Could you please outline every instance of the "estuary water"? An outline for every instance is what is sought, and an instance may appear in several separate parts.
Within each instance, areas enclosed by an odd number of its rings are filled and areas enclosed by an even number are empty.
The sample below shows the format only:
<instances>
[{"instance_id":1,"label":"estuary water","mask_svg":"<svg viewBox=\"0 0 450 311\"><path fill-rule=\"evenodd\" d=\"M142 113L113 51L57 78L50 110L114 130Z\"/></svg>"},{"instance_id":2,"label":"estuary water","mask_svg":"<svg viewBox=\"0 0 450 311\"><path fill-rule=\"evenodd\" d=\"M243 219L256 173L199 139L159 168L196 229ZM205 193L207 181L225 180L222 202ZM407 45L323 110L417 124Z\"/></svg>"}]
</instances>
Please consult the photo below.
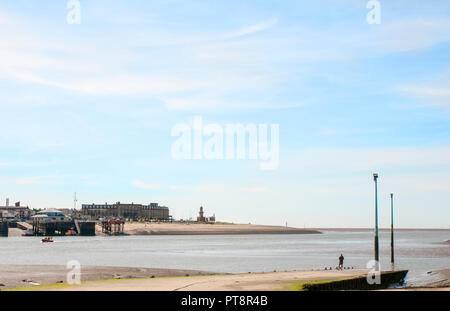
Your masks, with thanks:
<instances>
[{"instance_id":1,"label":"estuary water","mask_svg":"<svg viewBox=\"0 0 450 311\"><path fill-rule=\"evenodd\" d=\"M54 237L54 243L41 243L39 237L16 237L0 238L0 264L32 264L64 265L71 260L78 260L82 265L188 269L227 273L266 272L272 271L324 269L326 267L336 268L339 255L343 253L345 259L344 266L365 269L369 261L373 259L373 233L368 231L339 232L323 230L323 234L311 235L219 235L150 236L84 237ZM407 284L418 285L430 280L427 271L450 268L450 245L436 244L450 239L450 231L397 231L395 237L396 269L410 269ZM390 258L390 233L383 230L380 234L380 256L382 269L391 269Z\"/></svg>"}]
</instances>

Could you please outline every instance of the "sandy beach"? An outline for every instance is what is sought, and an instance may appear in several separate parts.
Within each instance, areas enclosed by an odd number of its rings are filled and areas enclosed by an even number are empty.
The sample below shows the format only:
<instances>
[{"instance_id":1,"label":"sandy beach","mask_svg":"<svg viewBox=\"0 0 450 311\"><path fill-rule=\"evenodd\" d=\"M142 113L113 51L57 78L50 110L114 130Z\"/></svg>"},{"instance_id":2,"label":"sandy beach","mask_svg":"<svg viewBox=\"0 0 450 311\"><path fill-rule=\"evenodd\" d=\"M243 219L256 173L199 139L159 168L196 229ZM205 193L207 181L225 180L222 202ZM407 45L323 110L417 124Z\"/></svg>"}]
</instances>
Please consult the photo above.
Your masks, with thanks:
<instances>
[{"instance_id":1,"label":"sandy beach","mask_svg":"<svg viewBox=\"0 0 450 311\"><path fill-rule=\"evenodd\" d=\"M450 245L450 240L445 241L438 244L449 245Z\"/></svg>"},{"instance_id":2,"label":"sandy beach","mask_svg":"<svg viewBox=\"0 0 450 311\"><path fill-rule=\"evenodd\" d=\"M210 235L233 234L320 234L320 230L302 229L289 227L261 225L241 224L230 224L216 223L212 224L192 223L188 224L182 223L153 223L129 222L124 225L124 234L129 235ZM96 235L102 235L101 229L101 225L96 225Z\"/></svg>"},{"instance_id":3,"label":"sandy beach","mask_svg":"<svg viewBox=\"0 0 450 311\"><path fill-rule=\"evenodd\" d=\"M295 271L279 272L214 275L204 276L193 276L149 278L145 279L89 281L84 282L80 285L66 286L37 286L32 289L37 290L64 291L279 291L294 290L299 283L313 281L336 280L365 275L367 271L359 270L346 270L342 271Z\"/></svg>"},{"instance_id":4,"label":"sandy beach","mask_svg":"<svg viewBox=\"0 0 450 311\"><path fill-rule=\"evenodd\" d=\"M444 269L442 270L430 271L430 274L436 277L436 281L431 282L426 285L427 286L419 287L409 287L398 289L392 289L392 291L450 291L450 269Z\"/></svg>"},{"instance_id":5,"label":"sandy beach","mask_svg":"<svg viewBox=\"0 0 450 311\"><path fill-rule=\"evenodd\" d=\"M367 275L367 270L342 270L286 271L232 274L215 274L214 272L186 270L118 267L98 267L94 266L82 267L81 272L81 285L68 285L66 281L66 275L69 270L64 266L36 265L0 265L0 290L16 290L73 291L291 291L299 289L299 284L309 282L339 280L363 276ZM424 287L411 287L391 290L450 290L450 269L433 271L434 274L439 275L439 280Z\"/></svg>"},{"instance_id":6,"label":"sandy beach","mask_svg":"<svg viewBox=\"0 0 450 311\"><path fill-rule=\"evenodd\" d=\"M69 270L66 266L58 265L0 265L0 290L22 287L31 287L39 285L45 285L66 283L66 276ZM117 267L95 266L82 266L81 271L83 281L118 279L162 277L166 277L202 275L210 275L214 272L207 272L192 270L162 269L146 268Z\"/></svg>"},{"instance_id":7,"label":"sandy beach","mask_svg":"<svg viewBox=\"0 0 450 311\"><path fill-rule=\"evenodd\" d=\"M445 287L450 288L450 269L445 269L443 270L431 271L430 275L436 276L437 280L431 283L429 283L427 287L432 288L440 288Z\"/></svg>"}]
</instances>

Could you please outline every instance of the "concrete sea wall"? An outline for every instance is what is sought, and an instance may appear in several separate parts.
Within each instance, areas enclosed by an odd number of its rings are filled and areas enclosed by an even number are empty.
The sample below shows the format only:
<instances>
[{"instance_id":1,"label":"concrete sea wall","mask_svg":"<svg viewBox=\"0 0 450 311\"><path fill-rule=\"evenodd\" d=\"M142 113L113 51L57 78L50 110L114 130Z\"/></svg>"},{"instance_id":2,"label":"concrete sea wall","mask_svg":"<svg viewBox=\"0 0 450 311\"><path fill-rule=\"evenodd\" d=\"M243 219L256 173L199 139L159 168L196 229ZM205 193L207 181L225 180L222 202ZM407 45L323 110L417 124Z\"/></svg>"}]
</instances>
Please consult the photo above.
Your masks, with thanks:
<instances>
[{"instance_id":1,"label":"concrete sea wall","mask_svg":"<svg viewBox=\"0 0 450 311\"><path fill-rule=\"evenodd\" d=\"M399 271L390 271L382 272L380 278L380 284L369 284L366 277L360 277L348 279L334 281L313 283L307 283L303 285L303 290L308 291L325 291L348 290L368 290L385 289L394 284L403 284L405 278L409 270L401 270Z\"/></svg>"}]
</instances>

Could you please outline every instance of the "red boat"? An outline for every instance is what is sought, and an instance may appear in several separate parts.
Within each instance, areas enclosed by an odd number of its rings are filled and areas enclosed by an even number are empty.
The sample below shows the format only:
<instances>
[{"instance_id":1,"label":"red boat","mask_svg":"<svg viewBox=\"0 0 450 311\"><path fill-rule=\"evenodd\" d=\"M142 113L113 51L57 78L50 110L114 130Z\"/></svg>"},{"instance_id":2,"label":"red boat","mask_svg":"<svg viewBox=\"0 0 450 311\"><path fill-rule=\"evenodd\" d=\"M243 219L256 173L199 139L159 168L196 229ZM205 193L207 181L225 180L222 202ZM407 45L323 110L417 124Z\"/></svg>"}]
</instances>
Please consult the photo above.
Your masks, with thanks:
<instances>
[{"instance_id":1,"label":"red boat","mask_svg":"<svg viewBox=\"0 0 450 311\"><path fill-rule=\"evenodd\" d=\"M43 238L42 241L43 243L54 242L52 238L50 237L46 237L48 238Z\"/></svg>"}]
</instances>

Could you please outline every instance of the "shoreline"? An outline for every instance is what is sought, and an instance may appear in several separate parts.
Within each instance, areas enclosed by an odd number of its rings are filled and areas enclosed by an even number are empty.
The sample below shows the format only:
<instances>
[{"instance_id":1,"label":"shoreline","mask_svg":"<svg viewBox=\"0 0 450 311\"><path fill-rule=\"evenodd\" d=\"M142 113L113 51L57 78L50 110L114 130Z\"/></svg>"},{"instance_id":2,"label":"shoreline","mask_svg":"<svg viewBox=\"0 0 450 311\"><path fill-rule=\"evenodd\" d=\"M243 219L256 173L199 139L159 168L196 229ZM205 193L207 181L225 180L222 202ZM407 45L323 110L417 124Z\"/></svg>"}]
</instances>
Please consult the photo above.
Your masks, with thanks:
<instances>
[{"instance_id":1,"label":"shoreline","mask_svg":"<svg viewBox=\"0 0 450 311\"><path fill-rule=\"evenodd\" d=\"M277 226L242 224L225 224L219 223L209 224L189 223L191 224L179 223L150 223L131 222L125 223L124 230L124 235L233 235L256 234L321 234L321 232L317 230ZM96 235L107 235L102 233L100 224L96 224Z\"/></svg>"},{"instance_id":2,"label":"shoreline","mask_svg":"<svg viewBox=\"0 0 450 311\"><path fill-rule=\"evenodd\" d=\"M39 285L45 286L58 285L67 285L67 273L72 270L63 265L10 265L0 264L0 291L18 288L29 288L30 290ZM145 268L104 266L81 266L81 277L82 281L118 280L123 279L157 278L166 277L177 277L211 275L217 273L205 271L182 269Z\"/></svg>"},{"instance_id":3,"label":"shoreline","mask_svg":"<svg viewBox=\"0 0 450 311\"><path fill-rule=\"evenodd\" d=\"M433 243L435 244L446 245L450 245L450 240L448 240L446 241Z\"/></svg>"},{"instance_id":4,"label":"shoreline","mask_svg":"<svg viewBox=\"0 0 450 311\"><path fill-rule=\"evenodd\" d=\"M160 223L138 222L126 222L124 228L124 233L120 235L134 236L141 235L239 235L262 234L321 234L326 231L329 232L369 232L374 230L371 228L298 228L281 226L248 224L218 223L200 223L192 222L187 224L178 222L174 223ZM406 228L396 228L395 231L441 231L448 232L450 229L444 229ZM19 236L25 231L18 228L9 228L10 236ZM110 236L102 232L101 225L97 222L95 226L95 234L98 236ZM441 244L450 245L450 241L443 241L434 243ZM390 228L379 228L381 232L390 231Z\"/></svg>"},{"instance_id":5,"label":"shoreline","mask_svg":"<svg viewBox=\"0 0 450 311\"><path fill-rule=\"evenodd\" d=\"M97 267L93 266L81 268L82 274L80 285L68 285L65 279L66 273L70 270L63 266L39 266L21 265L10 266L0 265L0 282L4 277L4 270L9 271L9 284L5 284L0 290L38 291L42 290L47 291L219 291L244 291L249 290L286 291L297 290L298 284L306 282L338 280L366 275L367 270L333 270L266 272L257 272L233 274L219 274L211 272L188 270L142 268L108 267ZM24 271L33 271L33 278L28 276L27 281L35 281L26 283L22 281ZM50 275L42 275L52 271Z\"/></svg>"},{"instance_id":6,"label":"shoreline","mask_svg":"<svg viewBox=\"0 0 450 311\"><path fill-rule=\"evenodd\" d=\"M230 274L193 270L147 268L136 268L104 266L91 266L81 267L81 277L82 283L78 285L69 285L66 280L66 276L69 269L61 265L0 265L0 290L17 290L32 291L39 290L86 291L172 291L176 290L187 291L298 291L301 284L314 282L335 281L359 277L363 277L367 274L367 270L310 270L259 272ZM432 271L441 276L441 280L418 287L409 287L389 289L388 290L418 291L435 290L450 290L450 269Z\"/></svg>"}]
</instances>

